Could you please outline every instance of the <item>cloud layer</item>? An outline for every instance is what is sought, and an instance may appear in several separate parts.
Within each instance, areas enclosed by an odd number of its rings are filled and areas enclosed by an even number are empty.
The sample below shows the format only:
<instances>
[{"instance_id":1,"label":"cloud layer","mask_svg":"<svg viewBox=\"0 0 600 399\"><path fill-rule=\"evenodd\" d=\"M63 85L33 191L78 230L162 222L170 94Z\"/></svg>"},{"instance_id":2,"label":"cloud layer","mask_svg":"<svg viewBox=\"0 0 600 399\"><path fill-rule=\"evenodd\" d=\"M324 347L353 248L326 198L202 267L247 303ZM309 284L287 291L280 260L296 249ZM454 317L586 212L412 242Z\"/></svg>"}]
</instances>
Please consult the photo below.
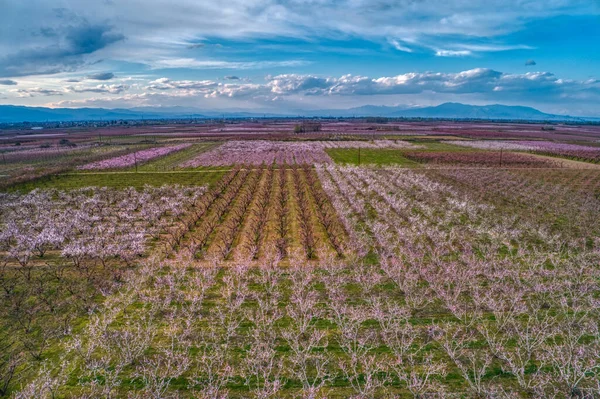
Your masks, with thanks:
<instances>
[{"instance_id":1,"label":"cloud layer","mask_svg":"<svg viewBox=\"0 0 600 399\"><path fill-rule=\"evenodd\" d=\"M63 22L28 31L24 36L23 29L13 33L9 28L8 33L0 39L0 49L4 48L3 56L0 56L0 76L11 77L45 74L52 74L64 71L73 71L85 65L87 56L97 52L112 44L124 40L124 35L115 31L112 25L105 23L92 23L86 18L73 15L64 11L55 10L53 14L59 14L54 22ZM16 46L11 45L10 40L16 40Z\"/></svg>"},{"instance_id":2,"label":"cloud layer","mask_svg":"<svg viewBox=\"0 0 600 399\"><path fill-rule=\"evenodd\" d=\"M593 79L582 81L562 79L548 72L529 72L521 74L511 74L485 68L477 68L456 73L425 72L400 74L395 76L373 77L346 75L338 77L325 77L313 75L285 74L265 77L262 83L249 82L243 79L222 81L210 80L173 80L165 77L143 83L87 86L83 85L67 86L62 92L50 91L46 92L39 88L14 90L20 96L66 95L70 93L93 93L106 95L106 97L96 97L79 100L64 100L54 104L62 106L106 105L112 103L121 106L199 104L207 104L211 102L222 105L243 103L258 106L281 101L293 101L297 103L303 99L311 104L328 98L332 103L343 98L364 98L358 102L369 103L373 98L423 95L444 98L454 98L459 102L462 98L477 99L488 102L527 102L534 98L543 103L562 101L580 102L600 101L600 81Z\"/></svg>"},{"instance_id":3,"label":"cloud layer","mask_svg":"<svg viewBox=\"0 0 600 399\"><path fill-rule=\"evenodd\" d=\"M364 76L345 75L340 77L322 77L310 75L287 74L266 77L266 82L261 84L249 83L222 83L210 80L198 81L176 81L165 78L155 80L144 88L147 92L158 91L167 91L176 92L182 95L201 95L207 97L272 97L296 95L309 96L360 96L414 94L427 92L438 93L473 94L486 94L493 96L499 93L509 93L522 96L526 94L553 95L566 96L583 91L600 89L600 82L596 80L578 81L561 79L548 72L530 72L523 74L509 74L485 68L478 68L455 73L437 73L433 72L417 73L409 73L388 77L371 78Z\"/></svg>"},{"instance_id":4,"label":"cloud layer","mask_svg":"<svg viewBox=\"0 0 600 399\"><path fill-rule=\"evenodd\" d=\"M526 43L501 43L496 38L522 29L527 22L560 15L599 15L600 8L590 0L555 0L551 2L540 2L536 0L420 0L297 0L284 2L276 0L232 0L225 3L215 0L159 0L85 1L67 2L69 8L57 8L57 3L44 0L31 0L23 2L12 2L2 10L0 43L0 76L11 77L72 71L106 59L147 64L155 68L259 68L302 60L256 60L252 63L220 58L213 51L221 47L217 40L261 40L266 38L331 39L360 38L382 44L386 43L399 52L412 53L427 52L438 57L463 57L488 52L533 49Z\"/></svg>"},{"instance_id":5,"label":"cloud layer","mask_svg":"<svg viewBox=\"0 0 600 399\"><path fill-rule=\"evenodd\" d=\"M521 101L531 105L552 103L570 107L585 103L590 110L598 100L598 84L594 75L600 66L600 59L592 54L585 38L600 32L597 23L600 10L596 2L587 0L554 0L548 3L535 0L270 0L137 0L65 1L30 0L8 2L0 14L0 94L3 103L123 106L176 104L209 107L249 107L294 101L297 106L355 104L372 99L417 104L440 99L461 101ZM559 61L562 54L572 49L582 56ZM537 61L547 72L534 72Z\"/></svg>"}]
</instances>

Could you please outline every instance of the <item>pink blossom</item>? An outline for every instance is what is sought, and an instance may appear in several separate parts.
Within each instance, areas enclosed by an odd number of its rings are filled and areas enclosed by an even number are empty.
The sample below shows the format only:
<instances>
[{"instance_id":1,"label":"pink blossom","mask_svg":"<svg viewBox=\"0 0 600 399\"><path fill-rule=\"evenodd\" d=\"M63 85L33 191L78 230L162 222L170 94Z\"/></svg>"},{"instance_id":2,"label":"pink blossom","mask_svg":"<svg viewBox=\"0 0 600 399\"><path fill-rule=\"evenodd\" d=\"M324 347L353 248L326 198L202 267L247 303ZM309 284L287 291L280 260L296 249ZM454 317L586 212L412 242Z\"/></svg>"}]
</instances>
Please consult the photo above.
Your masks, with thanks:
<instances>
[{"instance_id":1,"label":"pink blossom","mask_svg":"<svg viewBox=\"0 0 600 399\"><path fill-rule=\"evenodd\" d=\"M190 144L180 144L180 145L161 147L157 147L139 151L125 155L108 159L87 164L79 167L78 169L86 170L99 169L108 169L130 167L138 163L138 164L159 157L164 156L173 152L182 150L192 145Z\"/></svg>"}]
</instances>

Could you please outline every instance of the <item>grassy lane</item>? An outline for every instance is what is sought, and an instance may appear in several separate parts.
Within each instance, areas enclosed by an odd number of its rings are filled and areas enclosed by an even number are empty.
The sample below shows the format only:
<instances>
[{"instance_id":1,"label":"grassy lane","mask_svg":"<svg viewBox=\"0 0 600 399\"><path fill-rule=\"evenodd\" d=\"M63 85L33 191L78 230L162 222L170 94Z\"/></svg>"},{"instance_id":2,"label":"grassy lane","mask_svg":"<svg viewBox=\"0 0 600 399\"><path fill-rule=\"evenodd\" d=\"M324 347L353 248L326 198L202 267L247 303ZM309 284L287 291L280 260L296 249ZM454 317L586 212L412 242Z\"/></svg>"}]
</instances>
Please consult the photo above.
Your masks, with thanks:
<instances>
[{"instance_id":1,"label":"grassy lane","mask_svg":"<svg viewBox=\"0 0 600 399\"><path fill-rule=\"evenodd\" d=\"M12 186L8 190L12 192L16 191L25 192L29 192L37 188L43 189L52 188L63 190L73 190L91 186L102 187L120 188L133 187L137 189L143 188L146 185L154 186L171 185L175 184L188 186L203 185L207 185L211 186L222 177L228 170L220 169L219 170L166 172L145 172L141 173L123 172L83 173L64 174L60 175L46 177Z\"/></svg>"},{"instance_id":2,"label":"grassy lane","mask_svg":"<svg viewBox=\"0 0 600 399\"><path fill-rule=\"evenodd\" d=\"M233 251L240 239L240 233L251 209L252 202L256 195L257 189L265 173L264 168L263 171L250 172L249 177L245 180L244 185L234 200L234 202L228 212L224 214L218 227L212 244L210 250L225 259L229 259Z\"/></svg>"},{"instance_id":3,"label":"grassy lane","mask_svg":"<svg viewBox=\"0 0 600 399\"><path fill-rule=\"evenodd\" d=\"M206 254L206 250L210 247L217 231L226 216L236 200L240 192L248 183L248 175L252 172L246 171L240 171L230 183L225 187L224 191L220 193L216 201L210 206L209 211L200 221L196 228L192 231L189 237L190 241L188 244L191 253L198 257L202 257Z\"/></svg>"},{"instance_id":4,"label":"grassy lane","mask_svg":"<svg viewBox=\"0 0 600 399\"><path fill-rule=\"evenodd\" d=\"M406 167L417 167L419 164L404 157L404 151L395 149L370 149L364 148L360 149L352 148L327 148L325 150L330 157L338 164L363 165L394 165Z\"/></svg>"},{"instance_id":5,"label":"grassy lane","mask_svg":"<svg viewBox=\"0 0 600 399\"><path fill-rule=\"evenodd\" d=\"M245 220L235 244L235 254L245 258L250 257L254 259L258 259L260 255L260 251L263 239L266 233L266 229L268 222L268 214L271 203L275 198L271 195L274 183L274 172L272 168L265 168L261 178L257 185L257 189L253 200L247 213Z\"/></svg>"}]
</instances>

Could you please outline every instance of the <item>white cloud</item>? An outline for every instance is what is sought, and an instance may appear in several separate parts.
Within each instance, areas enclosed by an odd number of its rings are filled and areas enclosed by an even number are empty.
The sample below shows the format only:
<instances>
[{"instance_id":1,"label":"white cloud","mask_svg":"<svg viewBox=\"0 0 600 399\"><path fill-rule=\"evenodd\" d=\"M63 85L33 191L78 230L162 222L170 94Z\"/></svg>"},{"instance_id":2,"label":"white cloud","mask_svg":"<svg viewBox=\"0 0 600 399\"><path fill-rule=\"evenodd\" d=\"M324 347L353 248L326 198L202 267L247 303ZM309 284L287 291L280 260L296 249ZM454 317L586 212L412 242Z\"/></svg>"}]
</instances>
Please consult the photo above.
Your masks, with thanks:
<instances>
[{"instance_id":1,"label":"white cloud","mask_svg":"<svg viewBox=\"0 0 600 399\"><path fill-rule=\"evenodd\" d=\"M130 88L129 86L121 84L113 84L111 85L101 84L94 86L90 87L80 86L69 86L65 88L65 91L72 93L101 93L118 94Z\"/></svg>"},{"instance_id":2,"label":"white cloud","mask_svg":"<svg viewBox=\"0 0 600 399\"><path fill-rule=\"evenodd\" d=\"M319 93L323 90L329 88L334 81L330 78L324 78L311 75L284 74L272 77L270 76L267 77L267 86L273 94L289 94L301 92L306 94Z\"/></svg>"},{"instance_id":3,"label":"white cloud","mask_svg":"<svg viewBox=\"0 0 600 399\"><path fill-rule=\"evenodd\" d=\"M192 81L188 80L178 81L173 81L167 78L162 78L152 81L145 89L152 90L159 90L184 89L190 90L191 89L201 90L204 89L210 89L219 84L210 80L198 81Z\"/></svg>"},{"instance_id":4,"label":"white cloud","mask_svg":"<svg viewBox=\"0 0 600 399\"><path fill-rule=\"evenodd\" d=\"M517 97L525 97L532 94L555 96L573 95L577 92L600 89L600 81L593 79L579 81L560 79L548 72L530 72L523 74L508 74L486 68L477 68L456 73L418 72L407 73L394 76L373 78L356 75L344 75L340 77L323 77L311 75L286 74L266 77L265 82L261 84L238 81L234 83L224 83L211 80L195 81L174 81L166 78L156 79L143 88L147 92L167 92L171 95L190 96L201 96L207 98L252 98L269 99L293 96L310 96L314 97L398 95L433 93L472 94L492 96L494 93L505 92Z\"/></svg>"},{"instance_id":5,"label":"white cloud","mask_svg":"<svg viewBox=\"0 0 600 399\"><path fill-rule=\"evenodd\" d=\"M462 49L474 52L495 52L515 50L528 50L535 49L534 47L526 45L509 45L487 44L455 44L450 47Z\"/></svg>"},{"instance_id":6,"label":"white cloud","mask_svg":"<svg viewBox=\"0 0 600 399\"><path fill-rule=\"evenodd\" d=\"M257 83L244 79L224 81L216 80L172 80L167 77L130 84L116 83L111 85L103 84L92 86L81 85L61 87L26 87L7 91L17 97L58 96L68 95L76 97L68 100L79 101L86 100L77 97L86 93L95 93L103 95L106 101L123 92L129 93L118 98L122 101L131 101L133 106L138 102L156 98L207 99L234 99L251 103L293 98L309 101L328 98L333 102L333 98L391 96L404 96L455 95L458 102L464 96L474 96L492 101L524 101L559 102L569 98L590 101L600 100L600 81L596 79L574 80L560 78L549 72L529 72L521 74L510 74L486 68L477 68L455 73L429 72L412 72L392 76L372 77L357 75L343 75L338 77L294 74L284 74L273 76L266 76L263 82Z\"/></svg>"},{"instance_id":7,"label":"white cloud","mask_svg":"<svg viewBox=\"0 0 600 399\"><path fill-rule=\"evenodd\" d=\"M418 49L425 51L432 51L437 57L464 57L474 55L478 53L495 52L518 50L530 50L535 48L531 46L518 44L516 45L510 45L491 43L482 44L478 43L444 43L444 39L436 38L417 39L411 38L400 41L396 39L388 39L388 42L397 50L411 53ZM410 47L405 43L410 43Z\"/></svg>"},{"instance_id":8,"label":"white cloud","mask_svg":"<svg viewBox=\"0 0 600 399\"><path fill-rule=\"evenodd\" d=\"M202 60L191 58L165 58L157 60L144 61L154 69L184 68L191 69L236 69L240 70L251 69L260 69L278 67L295 67L309 64L309 62L301 60L271 61L260 61L236 62L217 60Z\"/></svg>"},{"instance_id":9,"label":"white cloud","mask_svg":"<svg viewBox=\"0 0 600 399\"><path fill-rule=\"evenodd\" d=\"M461 57L468 56L472 54L472 51L468 50L440 50L442 49L435 51L435 55L439 57Z\"/></svg>"},{"instance_id":10,"label":"white cloud","mask_svg":"<svg viewBox=\"0 0 600 399\"><path fill-rule=\"evenodd\" d=\"M20 81L18 86L11 90L7 87L3 92L11 103L46 105L48 97L54 101L49 105L75 107L87 106L116 107L157 106L184 106L205 109L224 109L231 108L250 109L260 107L267 108L275 112L283 110L351 107L370 104L383 105L407 103L429 105L449 101L477 104L495 103L528 105L552 111L562 104L560 109L573 108L573 113L593 115L597 112L595 105L600 102L600 80L592 78L581 80L565 79L548 72L506 73L486 68L476 68L454 73L442 72L412 72L389 76L372 77L360 75L325 76L297 74L270 75L259 81L242 76L237 80L208 79L200 80L178 80L167 78L152 79L137 76L133 81L124 78L112 85L101 84L93 86L81 85L64 86L64 76L57 76L50 86L37 85L38 81Z\"/></svg>"},{"instance_id":11,"label":"white cloud","mask_svg":"<svg viewBox=\"0 0 600 399\"><path fill-rule=\"evenodd\" d=\"M414 51L399 41L395 39L390 39L389 42L396 50L404 52L412 53Z\"/></svg>"}]
</instances>

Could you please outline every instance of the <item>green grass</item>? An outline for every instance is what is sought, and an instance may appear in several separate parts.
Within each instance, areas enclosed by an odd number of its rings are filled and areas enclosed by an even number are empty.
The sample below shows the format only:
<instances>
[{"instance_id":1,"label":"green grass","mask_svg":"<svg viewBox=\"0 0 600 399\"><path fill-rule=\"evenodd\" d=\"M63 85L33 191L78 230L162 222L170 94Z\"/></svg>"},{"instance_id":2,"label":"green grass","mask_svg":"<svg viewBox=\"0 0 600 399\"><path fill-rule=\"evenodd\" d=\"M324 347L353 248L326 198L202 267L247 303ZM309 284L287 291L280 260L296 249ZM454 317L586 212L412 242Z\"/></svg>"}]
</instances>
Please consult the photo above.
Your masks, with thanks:
<instances>
[{"instance_id":1,"label":"green grass","mask_svg":"<svg viewBox=\"0 0 600 399\"><path fill-rule=\"evenodd\" d=\"M94 138L96 141L104 143L125 145L123 144L163 144L164 141L162 137L139 135L113 135L101 136L100 139L97 135L95 137L90 135L90 138Z\"/></svg>"},{"instance_id":2,"label":"green grass","mask_svg":"<svg viewBox=\"0 0 600 399\"><path fill-rule=\"evenodd\" d=\"M360 165L395 165L409 167L415 167L419 165L418 163L408 159L403 156L403 150L391 149L370 149L362 148L360 151ZM328 154L336 163L344 164L359 165L359 150L354 148L333 148L325 150Z\"/></svg>"},{"instance_id":3,"label":"green grass","mask_svg":"<svg viewBox=\"0 0 600 399\"><path fill-rule=\"evenodd\" d=\"M16 191L27 192L37 188L55 188L61 190L72 190L90 186L103 187L120 188L133 187L137 189L142 188L147 184L152 186L173 185L212 185L221 178L226 171L224 168L219 170L184 171L178 172L112 172L90 173L75 173L52 176L42 178L12 186L7 190L12 192Z\"/></svg>"},{"instance_id":4,"label":"green grass","mask_svg":"<svg viewBox=\"0 0 600 399\"><path fill-rule=\"evenodd\" d=\"M418 150L421 151L428 151L426 150L435 151L469 151L474 149L466 147L459 146L452 144L448 144L443 142L423 139L418 139L414 140L406 140L415 145L418 145L424 147Z\"/></svg>"}]
</instances>

